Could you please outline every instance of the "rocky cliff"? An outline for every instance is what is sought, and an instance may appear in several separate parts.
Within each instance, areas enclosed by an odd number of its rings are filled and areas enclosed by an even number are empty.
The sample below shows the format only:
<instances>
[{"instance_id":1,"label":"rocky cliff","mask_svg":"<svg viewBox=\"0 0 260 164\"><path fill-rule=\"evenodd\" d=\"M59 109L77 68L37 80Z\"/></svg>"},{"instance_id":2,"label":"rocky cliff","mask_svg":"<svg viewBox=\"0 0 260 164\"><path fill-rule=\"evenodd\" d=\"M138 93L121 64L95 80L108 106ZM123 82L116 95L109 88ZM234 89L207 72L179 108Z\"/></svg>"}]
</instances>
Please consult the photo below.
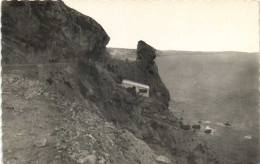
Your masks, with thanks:
<instances>
[{"instance_id":1,"label":"rocky cliff","mask_svg":"<svg viewBox=\"0 0 260 164\"><path fill-rule=\"evenodd\" d=\"M137 61L125 61L109 58L105 51L105 47L108 42L109 38L100 25L92 19L77 12L65 6L63 2L57 2L2 2L2 29L3 39L2 48L3 78L3 120L4 130L3 142L4 162L15 163L84 163L92 164L117 163L127 163L131 164L138 163L218 163L214 155L204 142L199 139L194 130L182 128L182 122L173 116L168 109L169 93L161 80L154 60L156 56L154 48L142 41L137 42ZM149 85L151 89L149 98L139 96L133 90L120 87L121 79L128 79ZM19 127L26 124L25 128ZM20 139L16 139L17 135Z\"/></svg>"},{"instance_id":2,"label":"rocky cliff","mask_svg":"<svg viewBox=\"0 0 260 164\"><path fill-rule=\"evenodd\" d=\"M66 6L62 1L52 2L20 2L14 1L12 2L2 2L2 41L3 47L2 52L4 55L2 60L3 64L10 63L34 63L62 62L70 60L75 60L75 58L91 58L98 59L105 49L105 47L109 40L108 36L104 30L96 21L89 17L85 16L74 10Z\"/></svg>"},{"instance_id":3,"label":"rocky cliff","mask_svg":"<svg viewBox=\"0 0 260 164\"><path fill-rule=\"evenodd\" d=\"M154 61L156 57L155 49L143 41L139 41L137 47L136 61L134 62L122 60L111 60L107 62L107 66L108 70L110 70L119 77L120 81L122 79L126 79L142 83L147 85L150 86L150 96L154 97L155 99L159 99L167 108L170 98L169 93L162 81L158 73L158 69Z\"/></svg>"}]
</instances>

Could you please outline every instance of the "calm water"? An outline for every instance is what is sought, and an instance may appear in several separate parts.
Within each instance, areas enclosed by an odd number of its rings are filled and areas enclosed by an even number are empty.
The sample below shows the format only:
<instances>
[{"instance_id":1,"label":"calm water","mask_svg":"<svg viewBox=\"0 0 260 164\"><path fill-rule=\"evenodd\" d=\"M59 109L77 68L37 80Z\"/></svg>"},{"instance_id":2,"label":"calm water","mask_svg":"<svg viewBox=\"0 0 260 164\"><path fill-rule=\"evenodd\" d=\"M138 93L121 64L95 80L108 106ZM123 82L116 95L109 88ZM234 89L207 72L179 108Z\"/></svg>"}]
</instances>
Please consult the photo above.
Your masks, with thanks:
<instances>
[{"instance_id":1,"label":"calm water","mask_svg":"<svg viewBox=\"0 0 260 164\"><path fill-rule=\"evenodd\" d=\"M198 121L202 121L201 125L203 129L210 128L213 130L214 134L206 134L201 131L200 135L208 142L211 147L219 152L222 158L228 163L247 163L251 162L255 163L260 162L258 159L259 137L258 101L259 99L258 95L259 91L258 84L258 55L254 54L230 53L212 53L214 54L194 55L176 54L157 57L156 61L161 78L169 90L171 95L171 101L170 106L177 117L183 117L185 123L194 124L198 124ZM230 123L231 127L222 125L227 122Z\"/></svg>"}]
</instances>

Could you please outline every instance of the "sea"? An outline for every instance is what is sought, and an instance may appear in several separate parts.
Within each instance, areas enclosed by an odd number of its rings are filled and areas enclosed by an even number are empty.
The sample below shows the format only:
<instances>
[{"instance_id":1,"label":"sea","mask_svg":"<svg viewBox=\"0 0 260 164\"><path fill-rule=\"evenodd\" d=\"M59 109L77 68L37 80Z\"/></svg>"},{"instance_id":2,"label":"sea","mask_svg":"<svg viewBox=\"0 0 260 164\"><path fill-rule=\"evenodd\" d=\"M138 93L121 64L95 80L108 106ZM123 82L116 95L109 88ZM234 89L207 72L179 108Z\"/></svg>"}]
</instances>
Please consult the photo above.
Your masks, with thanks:
<instances>
[{"instance_id":1,"label":"sea","mask_svg":"<svg viewBox=\"0 0 260 164\"><path fill-rule=\"evenodd\" d=\"M206 141L211 149L213 149L225 163L260 163L259 156L259 93L259 57L257 53L229 52L174 52L160 53L155 60L162 80L170 92L171 99L169 109L173 112L175 116L183 120L184 124L195 125L200 125L201 129L198 132L202 139ZM204 132L210 129L210 134Z\"/></svg>"}]
</instances>

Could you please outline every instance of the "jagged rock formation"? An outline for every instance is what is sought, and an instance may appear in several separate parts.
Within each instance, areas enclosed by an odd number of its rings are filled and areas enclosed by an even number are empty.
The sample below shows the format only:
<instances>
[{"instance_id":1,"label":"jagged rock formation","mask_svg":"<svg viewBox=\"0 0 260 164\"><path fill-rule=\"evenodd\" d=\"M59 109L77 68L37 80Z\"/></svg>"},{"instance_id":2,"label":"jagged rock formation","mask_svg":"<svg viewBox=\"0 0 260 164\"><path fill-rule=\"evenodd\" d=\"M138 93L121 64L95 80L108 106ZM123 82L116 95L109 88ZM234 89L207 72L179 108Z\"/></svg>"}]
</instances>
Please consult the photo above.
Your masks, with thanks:
<instances>
[{"instance_id":1,"label":"jagged rock formation","mask_svg":"<svg viewBox=\"0 0 260 164\"><path fill-rule=\"evenodd\" d=\"M137 50L137 60L139 60L147 62L149 64L153 65L154 63L154 59L156 58L155 49L149 45L147 44L143 41L139 41L138 43Z\"/></svg>"},{"instance_id":2,"label":"jagged rock formation","mask_svg":"<svg viewBox=\"0 0 260 164\"><path fill-rule=\"evenodd\" d=\"M97 59L101 56L105 49L105 47L109 40L108 36L104 30L96 21L89 17L85 16L74 10L66 6L62 1L52 2L21 2L13 1L11 2L2 2L2 41L3 47L2 52L4 55L2 60L3 64L14 63L37 63L62 62L83 57Z\"/></svg>"},{"instance_id":3,"label":"jagged rock formation","mask_svg":"<svg viewBox=\"0 0 260 164\"><path fill-rule=\"evenodd\" d=\"M137 163L148 164L158 161L165 161L175 163L217 163L214 155L204 142L198 138L195 131L181 129L182 122L174 117L168 109L169 97L169 92L161 80L154 60L156 56L155 49L142 41L138 42L137 51L137 60L133 62L112 59L105 55L104 50L109 38L101 27L94 20L75 11L65 6L63 2L3 2L2 8L3 14L3 48L2 52L4 65L3 69L4 81L3 87L11 96L4 96L4 115L3 123L6 127L3 132L9 135L3 137L4 161L10 161L12 154L7 150L12 149L14 156L19 155L18 163L22 161L38 163L49 163L55 161L62 163L85 163L89 162L126 163L132 164ZM32 120L24 130L27 135L24 142L15 139L12 131L7 130L14 125L13 119L6 119L12 117L16 119L32 116L47 120L40 121ZM133 91L119 87L122 79L127 79L150 85L150 98L145 98L137 95ZM43 116L35 113L26 115L22 113L22 117L13 116L15 112L12 98L13 93L18 95L16 103L36 105L30 112L48 113ZM38 133L33 135L27 131L35 128L34 123L40 124L43 121L46 133L52 131L51 136L40 137ZM39 137L46 141L41 158L36 157L41 151L33 146L29 141ZM14 139L18 145L26 144L26 151L21 152L20 147L10 146ZM58 119L49 124L48 116L53 112ZM17 63L35 63L35 65L16 66ZM38 152L31 160L30 153L22 154L24 152ZM44 109L37 104L50 105ZM9 81L11 90L8 90ZM59 126L54 128L52 124ZM29 107L25 105L25 109Z\"/></svg>"},{"instance_id":4,"label":"jagged rock formation","mask_svg":"<svg viewBox=\"0 0 260 164\"><path fill-rule=\"evenodd\" d=\"M167 89L161 80L161 79L158 73L158 69L154 61L154 60L156 56L156 52L154 48L147 44L143 41L139 41L137 47L137 54L136 61L134 62L128 61L124 61L116 60L108 61L107 68L117 75L120 79L126 79L142 83L150 86L150 96L160 100L167 108L170 98L170 97L169 93Z\"/></svg>"}]
</instances>

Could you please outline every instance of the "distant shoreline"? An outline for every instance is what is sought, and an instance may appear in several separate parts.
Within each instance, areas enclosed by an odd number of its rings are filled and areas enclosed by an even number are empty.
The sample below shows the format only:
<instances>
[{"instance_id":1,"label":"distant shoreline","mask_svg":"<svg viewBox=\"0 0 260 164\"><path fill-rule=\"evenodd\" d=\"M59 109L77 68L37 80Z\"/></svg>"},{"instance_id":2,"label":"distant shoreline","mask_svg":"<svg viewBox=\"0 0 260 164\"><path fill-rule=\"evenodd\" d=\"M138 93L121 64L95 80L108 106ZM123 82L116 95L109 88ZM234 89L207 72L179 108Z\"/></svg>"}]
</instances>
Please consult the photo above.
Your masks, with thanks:
<instances>
[{"instance_id":1,"label":"distant shoreline","mask_svg":"<svg viewBox=\"0 0 260 164\"><path fill-rule=\"evenodd\" d=\"M249 52L233 51L192 51L176 50L156 50L157 54L157 56L163 56L180 55L205 55L218 54L222 54L224 53L228 55L235 55L233 54L242 55L256 55L260 53L258 52ZM126 48L119 48L111 47L107 47L107 49L114 50L132 51L136 51L136 49ZM167 53L171 53L172 54L167 54ZM165 54L160 54L163 53Z\"/></svg>"}]
</instances>

